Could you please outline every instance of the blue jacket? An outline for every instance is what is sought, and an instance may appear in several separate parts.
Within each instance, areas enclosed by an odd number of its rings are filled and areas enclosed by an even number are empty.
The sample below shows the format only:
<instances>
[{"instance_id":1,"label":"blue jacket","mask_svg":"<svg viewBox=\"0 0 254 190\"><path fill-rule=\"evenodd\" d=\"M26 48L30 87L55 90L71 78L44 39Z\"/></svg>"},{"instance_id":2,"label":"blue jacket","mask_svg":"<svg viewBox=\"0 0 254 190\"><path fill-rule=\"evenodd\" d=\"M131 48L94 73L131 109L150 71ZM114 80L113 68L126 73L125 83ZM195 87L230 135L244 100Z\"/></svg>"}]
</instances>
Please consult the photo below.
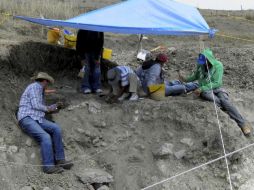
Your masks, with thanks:
<instances>
[{"instance_id":1,"label":"blue jacket","mask_svg":"<svg viewBox=\"0 0 254 190\"><path fill-rule=\"evenodd\" d=\"M155 63L155 64L151 66L151 67L147 69L143 69L142 66L137 69L136 73L139 78L141 82L142 87L145 93L148 93L148 86L155 84L160 84L164 83L164 80L162 74L161 75L162 70L161 65L159 63Z\"/></svg>"}]
</instances>

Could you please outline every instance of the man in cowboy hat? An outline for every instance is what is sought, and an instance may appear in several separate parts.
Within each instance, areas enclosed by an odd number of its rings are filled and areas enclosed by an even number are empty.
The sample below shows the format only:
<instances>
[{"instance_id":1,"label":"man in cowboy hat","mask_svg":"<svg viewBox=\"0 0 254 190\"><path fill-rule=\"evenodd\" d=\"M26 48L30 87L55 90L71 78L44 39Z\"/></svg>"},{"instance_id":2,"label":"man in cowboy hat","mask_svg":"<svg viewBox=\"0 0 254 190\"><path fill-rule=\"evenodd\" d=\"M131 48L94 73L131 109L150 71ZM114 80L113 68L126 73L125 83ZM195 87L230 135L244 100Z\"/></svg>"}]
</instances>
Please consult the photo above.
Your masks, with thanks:
<instances>
[{"instance_id":1,"label":"man in cowboy hat","mask_svg":"<svg viewBox=\"0 0 254 190\"><path fill-rule=\"evenodd\" d=\"M138 93L139 81L137 76L132 69L128 66L118 66L111 69L107 72L107 77L109 85L112 87L112 92L115 98L116 96L120 102L121 101L128 98L130 101L134 101L138 100Z\"/></svg>"},{"instance_id":2,"label":"man in cowboy hat","mask_svg":"<svg viewBox=\"0 0 254 190\"><path fill-rule=\"evenodd\" d=\"M44 117L46 113L51 113L57 111L61 103L58 103L48 106L45 105L44 100L44 92L47 86L54 83L54 79L48 74L43 72L40 72L35 76L31 78L35 81L33 83L27 86L21 97L17 117L18 117L19 125L23 131L40 143L41 155L42 156L43 170L44 172L49 174L56 173L60 173L64 171L63 169L70 169L73 165L70 161L66 161L65 158L64 149L62 139L61 129L57 124L47 120Z\"/></svg>"},{"instance_id":3,"label":"man in cowboy hat","mask_svg":"<svg viewBox=\"0 0 254 190\"><path fill-rule=\"evenodd\" d=\"M251 127L249 123L242 116L233 104L230 102L228 94L225 89L222 88L223 68L223 64L215 58L211 50L206 48L199 56L197 60L197 66L195 72L186 78L179 74L179 78L181 81L189 83L188 82L198 81L198 85L190 85L195 94L203 99L210 101L215 101L216 105L224 111L229 114L230 118L236 121L237 125L239 126L242 131L244 135L248 136L251 132Z\"/></svg>"}]
</instances>

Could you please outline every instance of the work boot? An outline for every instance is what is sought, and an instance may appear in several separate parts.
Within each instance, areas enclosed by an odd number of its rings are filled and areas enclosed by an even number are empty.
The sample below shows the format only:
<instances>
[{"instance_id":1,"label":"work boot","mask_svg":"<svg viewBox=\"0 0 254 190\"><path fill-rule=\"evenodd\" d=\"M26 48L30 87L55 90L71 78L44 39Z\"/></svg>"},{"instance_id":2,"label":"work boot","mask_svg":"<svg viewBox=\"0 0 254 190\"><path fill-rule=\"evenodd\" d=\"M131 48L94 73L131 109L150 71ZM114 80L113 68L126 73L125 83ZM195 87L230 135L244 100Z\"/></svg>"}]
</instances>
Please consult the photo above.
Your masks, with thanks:
<instances>
[{"instance_id":1,"label":"work boot","mask_svg":"<svg viewBox=\"0 0 254 190\"><path fill-rule=\"evenodd\" d=\"M56 163L56 165L67 170L71 169L71 168L74 164L70 161L62 160L57 160Z\"/></svg>"},{"instance_id":2,"label":"work boot","mask_svg":"<svg viewBox=\"0 0 254 190\"><path fill-rule=\"evenodd\" d=\"M245 136L249 136L251 133L251 128L250 124L246 122L241 128L242 131Z\"/></svg>"},{"instance_id":3,"label":"work boot","mask_svg":"<svg viewBox=\"0 0 254 190\"><path fill-rule=\"evenodd\" d=\"M43 169L44 173L49 174L56 174L61 173L65 170L63 168L56 166L51 166Z\"/></svg>"}]
</instances>

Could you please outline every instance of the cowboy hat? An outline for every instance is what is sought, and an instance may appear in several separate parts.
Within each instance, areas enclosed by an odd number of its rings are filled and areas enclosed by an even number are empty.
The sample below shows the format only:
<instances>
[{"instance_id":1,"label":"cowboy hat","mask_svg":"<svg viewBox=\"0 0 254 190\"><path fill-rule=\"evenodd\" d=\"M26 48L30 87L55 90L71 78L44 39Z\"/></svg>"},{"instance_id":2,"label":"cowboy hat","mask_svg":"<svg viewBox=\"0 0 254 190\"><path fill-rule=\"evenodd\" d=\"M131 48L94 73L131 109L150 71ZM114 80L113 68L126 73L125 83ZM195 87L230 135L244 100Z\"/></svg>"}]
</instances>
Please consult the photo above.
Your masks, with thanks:
<instances>
[{"instance_id":1,"label":"cowboy hat","mask_svg":"<svg viewBox=\"0 0 254 190\"><path fill-rule=\"evenodd\" d=\"M53 77L52 77L46 73L44 72L39 72L39 73L31 78L32 80L43 79L48 80L52 85L54 82L54 81Z\"/></svg>"}]
</instances>

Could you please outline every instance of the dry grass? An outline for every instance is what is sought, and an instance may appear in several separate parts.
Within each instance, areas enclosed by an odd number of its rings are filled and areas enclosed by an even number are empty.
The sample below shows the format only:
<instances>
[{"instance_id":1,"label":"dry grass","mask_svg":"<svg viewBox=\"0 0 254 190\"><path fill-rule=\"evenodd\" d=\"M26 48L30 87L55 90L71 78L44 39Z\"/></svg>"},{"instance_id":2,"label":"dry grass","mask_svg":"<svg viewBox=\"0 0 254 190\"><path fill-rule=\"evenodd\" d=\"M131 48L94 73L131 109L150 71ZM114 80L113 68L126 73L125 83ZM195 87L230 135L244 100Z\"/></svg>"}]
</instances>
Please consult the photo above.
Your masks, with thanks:
<instances>
[{"instance_id":1,"label":"dry grass","mask_svg":"<svg viewBox=\"0 0 254 190\"><path fill-rule=\"evenodd\" d=\"M41 17L59 19L67 19L74 16L78 15L80 12L80 6L81 0L73 0L69 1L59 0L1 0L0 3L0 11L3 12L7 12L16 15L24 15L28 16Z\"/></svg>"},{"instance_id":2,"label":"dry grass","mask_svg":"<svg viewBox=\"0 0 254 190\"><path fill-rule=\"evenodd\" d=\"M254 14L248 14L244 17L248 20L253 20L254 22Z\"/></svg>"}]
</instances>

